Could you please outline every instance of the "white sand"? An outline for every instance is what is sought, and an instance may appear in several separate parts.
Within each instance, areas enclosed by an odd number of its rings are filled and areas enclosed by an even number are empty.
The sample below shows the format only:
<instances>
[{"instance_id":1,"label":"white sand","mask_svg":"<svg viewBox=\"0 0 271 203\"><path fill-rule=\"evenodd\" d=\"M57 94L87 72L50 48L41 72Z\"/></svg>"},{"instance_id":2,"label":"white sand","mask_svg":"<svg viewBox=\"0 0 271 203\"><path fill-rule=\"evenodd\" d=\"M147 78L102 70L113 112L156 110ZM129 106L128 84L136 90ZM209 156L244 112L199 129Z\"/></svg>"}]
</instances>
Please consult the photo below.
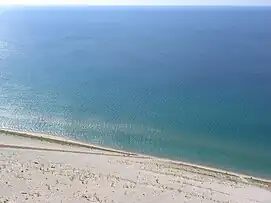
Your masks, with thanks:
<instances>
[{"instance_id":1,"label":"white sand","mask_svg":"<svg viewBox=\"0 0 271 203\"><path fill-rule=\"evenodd\" d=\"M94 202L125 203L140 202L144 203L219 202L238 202L242 203L257 202L271 203L271 192L270 183L262 181L257 181L244 176L240 176L233 174L229 175L218 172L186 165L170 163L170 161L134 155L127 156L121 153L88 148L63 145L17 136L6 135L0 134L0 202ZM12 148L20 146L21 149ZM24 149L31 146L31 149Z\"/></svg>"}]
</instances>

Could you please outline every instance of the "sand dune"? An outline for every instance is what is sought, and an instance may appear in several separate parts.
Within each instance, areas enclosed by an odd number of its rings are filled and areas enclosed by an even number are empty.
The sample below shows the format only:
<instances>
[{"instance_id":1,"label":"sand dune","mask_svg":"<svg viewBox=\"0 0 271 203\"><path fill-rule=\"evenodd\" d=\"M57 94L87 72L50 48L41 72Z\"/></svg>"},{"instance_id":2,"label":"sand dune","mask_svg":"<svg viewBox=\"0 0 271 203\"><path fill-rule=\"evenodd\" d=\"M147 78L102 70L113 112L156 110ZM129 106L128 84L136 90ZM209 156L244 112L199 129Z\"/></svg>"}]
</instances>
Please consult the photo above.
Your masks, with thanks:
<instances>
[{"instance_id":1,"label":"sand dune","mask_svg":"<svg viewBox=\"0 0 271 203\"><path fill-rule=\"evenodd\" d=\"M141 202L145 203L184 202L238 202L242 203L257 202L271 202L271 193L270 182L236 174L225 173L178 163L174 163L171 161L133 154L125 154L125 152L109 151L95 148L89 148L77 145L68 145L23 137L16 135L0 134L0 202L104 202L112 203Z\"/></svg>"}]
</instances>

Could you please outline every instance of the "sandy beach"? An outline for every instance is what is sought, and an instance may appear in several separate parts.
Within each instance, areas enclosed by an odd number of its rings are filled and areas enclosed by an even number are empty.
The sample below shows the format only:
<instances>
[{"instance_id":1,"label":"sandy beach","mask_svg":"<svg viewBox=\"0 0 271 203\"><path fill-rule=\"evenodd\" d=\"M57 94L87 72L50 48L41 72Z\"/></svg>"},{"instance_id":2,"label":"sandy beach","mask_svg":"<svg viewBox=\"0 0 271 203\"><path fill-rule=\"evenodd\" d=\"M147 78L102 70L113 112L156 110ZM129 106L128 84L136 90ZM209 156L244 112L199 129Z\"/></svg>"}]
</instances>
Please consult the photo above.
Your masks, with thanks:
<instances>
[{"instance_id":1,"label":"sandy beach","mask_svg":"<svg viewBox=\"0 0 271 203\"><path fill-rule=\"evenodd\" d=\"M256 202L271 203L271 185L270 181L209 168L147 156L104 148L67 140L63 138L57 138L53 136L36 134L26 134L18 132L11 134L1 130L0 149L0 202L84 202L115 203L138 202L148 203L181 202L211 202L224 203L229 202L233 203L237 202L244 203Z\"/></svg>"}]
</instances>

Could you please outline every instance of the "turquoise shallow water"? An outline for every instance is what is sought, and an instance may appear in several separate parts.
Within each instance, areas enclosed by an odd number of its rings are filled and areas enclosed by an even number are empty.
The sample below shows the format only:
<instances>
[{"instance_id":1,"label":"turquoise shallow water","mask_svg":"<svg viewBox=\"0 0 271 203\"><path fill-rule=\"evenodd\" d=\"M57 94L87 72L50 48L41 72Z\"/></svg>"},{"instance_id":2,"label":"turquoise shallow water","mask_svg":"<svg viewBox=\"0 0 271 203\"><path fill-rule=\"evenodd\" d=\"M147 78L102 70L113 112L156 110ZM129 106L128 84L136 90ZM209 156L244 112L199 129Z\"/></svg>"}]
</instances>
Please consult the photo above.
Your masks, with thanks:
<instances>
[{"instance_id":1,"label":"turquoise shallow water","mask_svg":"<svg viewBox=\"0 0 271 203\"><path fill-rule=\"evenodd\" d=\"M50 133L101 145L197 163L264 177L271 177L271 156L270 152L271 134L271 8L232 7L161 7L157 8L135 7L112 8L106 7L78 7L76 8L24 8L2 9L0 16L0 121L1 128Z\"/></svg>"}]
</instances>

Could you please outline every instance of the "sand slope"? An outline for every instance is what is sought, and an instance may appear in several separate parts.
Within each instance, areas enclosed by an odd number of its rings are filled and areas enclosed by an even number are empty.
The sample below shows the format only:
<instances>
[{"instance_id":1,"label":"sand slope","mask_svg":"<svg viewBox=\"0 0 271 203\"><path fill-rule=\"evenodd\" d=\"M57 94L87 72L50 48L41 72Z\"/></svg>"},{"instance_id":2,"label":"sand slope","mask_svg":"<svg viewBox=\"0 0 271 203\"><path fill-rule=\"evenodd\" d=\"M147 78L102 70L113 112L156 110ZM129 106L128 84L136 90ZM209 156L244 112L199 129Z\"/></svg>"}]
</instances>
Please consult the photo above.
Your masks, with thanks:
<instances>
[{"instance_id":1,"label":"sand slope","mask_svg":"<svg viewBox=\"0 0 271 203\"><path fill-rule=\"evenodd\" d=\"M166 161L148 157L128 156L115 152L108 152L96 149L90 149L81 147L69 146L37 140L8 135L0 135L0 202L103 202L116 203L139 202L147 203L184 202L238 202L242 203L257 202L271 202L271 190L268 182L255 181L238 176L222 174L221 173L173 163ZM12 148L21 145L20 149Z\"/></svg>"}]
</instances>

